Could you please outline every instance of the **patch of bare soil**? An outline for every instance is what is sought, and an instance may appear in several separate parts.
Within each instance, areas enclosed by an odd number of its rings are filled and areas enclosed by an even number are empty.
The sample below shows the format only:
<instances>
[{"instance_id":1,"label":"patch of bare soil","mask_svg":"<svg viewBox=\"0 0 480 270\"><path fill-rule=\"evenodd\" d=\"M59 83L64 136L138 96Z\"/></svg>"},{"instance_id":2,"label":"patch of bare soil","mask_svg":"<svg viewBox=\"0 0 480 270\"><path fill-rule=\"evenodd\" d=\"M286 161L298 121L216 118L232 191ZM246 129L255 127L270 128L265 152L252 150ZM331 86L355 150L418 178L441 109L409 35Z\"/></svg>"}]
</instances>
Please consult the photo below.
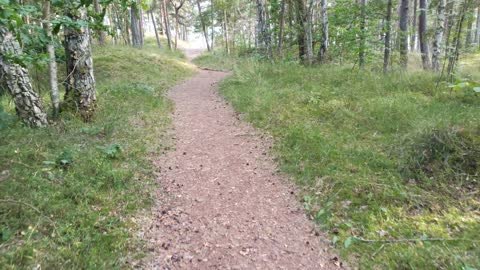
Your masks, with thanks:
<instances>
[{"instance_id":1,"label":"patch of bare soil","mask_svg":"<svg viewBox=\"0 0 480 270\"><path fill-rule=\"evenodd\" d=\"M162 189L158 191L158 198L151 224L145 224L145 238L149 241L151 256L140 267L152 269L333 269L341 267L337 257L328 251L327 241L316 231L313 223L309 221L295 196L295 190L284 177L278 174L275 164L268 155L269 140L259 135L252 127L238 119L232 109L217 93L216 83L226 77L226 73L201 70L196 76L172 89L169 95L175 103L174 126L176 149L157 160L156 164L160 171L159 181Z\"/></svg>"}]
</instances>

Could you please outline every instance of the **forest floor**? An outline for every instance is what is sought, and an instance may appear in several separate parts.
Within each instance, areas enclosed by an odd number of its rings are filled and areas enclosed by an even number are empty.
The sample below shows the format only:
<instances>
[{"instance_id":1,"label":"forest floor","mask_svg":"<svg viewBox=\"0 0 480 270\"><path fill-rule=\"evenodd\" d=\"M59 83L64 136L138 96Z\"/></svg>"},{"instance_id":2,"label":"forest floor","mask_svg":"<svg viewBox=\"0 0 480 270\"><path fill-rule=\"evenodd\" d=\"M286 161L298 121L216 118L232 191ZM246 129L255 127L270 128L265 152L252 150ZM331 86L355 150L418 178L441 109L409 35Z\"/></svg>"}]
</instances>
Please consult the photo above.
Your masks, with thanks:
<instances>
[{"instance_id":1,"label":"forest floor","mask_svg":"<svg viewBox=\"0 0 480 270\"><path fill-rule=\"evenodd\" d=\"M153 218L145 226L144 238L150 242L151 255L142 267L161 269L330 269L343 267L338 257L329 252L328 243L306 216L303 208L296 198L296 190L283 175L279 174L275 164L268 154L271 140L241 120L226 101L217 94L217 85L228 73L201 69L197 75L172 89L169 95L176 105L173 117L175 149L155 161L160 171L157 205L153 208ZM198 54L196 50L186 50L189 59Z\"/></svg>"}]
</instances>

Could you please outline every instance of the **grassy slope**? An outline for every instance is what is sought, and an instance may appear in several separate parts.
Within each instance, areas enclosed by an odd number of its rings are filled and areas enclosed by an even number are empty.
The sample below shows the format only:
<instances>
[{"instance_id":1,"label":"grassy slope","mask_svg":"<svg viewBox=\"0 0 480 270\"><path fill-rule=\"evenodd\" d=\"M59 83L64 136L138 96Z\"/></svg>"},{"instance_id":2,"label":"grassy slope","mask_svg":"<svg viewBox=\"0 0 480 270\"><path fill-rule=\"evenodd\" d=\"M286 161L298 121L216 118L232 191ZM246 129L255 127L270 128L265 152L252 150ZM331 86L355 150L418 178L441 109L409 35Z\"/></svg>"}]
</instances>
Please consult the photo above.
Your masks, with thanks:
<instances>
[{"instance_id":1,"label":"grassy slope","mask_svg":"<svg viewBox=\"0 0 480 270\"><path fill-rule=\"evenodd\" d=\"M252 61L239 61L233 66L236 72L220 86L225 97L256 126L268 130L276 139L276 150L283 170L293 175L304 191L304 204L313 219L329 231L343 257L365 269L375 268L380 269L457 269L468 266L480 267L480 238L478 234L480 230L479 170L480 154L480 97L461 93L450 95L444 87L435 90L435 80L428 72L386 76L367 72L352 72L350 68L334 66L307 68L292 64L269 64ZM432 149L453 158L475 159L476 172L470 174L468 179L455 178L450 169L441 167L442 163L423 163L424 153ZM363 243L355 239L347 240L351 235L375 240L414 238L460 238L466 241L430 241L410 243ZM415 170L418 163L428 166L440 164L440 169L430 176L422 171ZM207 56L196 60L202 64L216 66L217 56ZM444 151L451 143L460 147L460 153ZM221 62L236 63L230 59Z\"/></svg>"},{"instance_id":2,"label":"grassy slope","mask_svg":"<svg viewBox=\"0 0 480 270\"><path fill-rule=\"evenodd\" d=\"M131 219L138 210L148 206L150 202L149 188L153 183L152 169L148 157L168 147L164 133L169 124L169 116L172 106L163 94L167 88L193 73L193 69L172 53L158 50L152 47L139 50L123 47L96 48L94 59L95 69L98 86L98 111L93 123L83 123L75 117L66 114L62 115L62 119L47 129L32 130L15 121L4 122L10 117L3 115L0 136L0 269L21 268L30 269L38 264L44 269L108 269L121 267L131 254L138 254L139 241L134 240L135 224ZM13 113L12 102L5 97L0 100L5 110ZM67 166L58 165L67 162Z\"/></svg>"}]
</instances>

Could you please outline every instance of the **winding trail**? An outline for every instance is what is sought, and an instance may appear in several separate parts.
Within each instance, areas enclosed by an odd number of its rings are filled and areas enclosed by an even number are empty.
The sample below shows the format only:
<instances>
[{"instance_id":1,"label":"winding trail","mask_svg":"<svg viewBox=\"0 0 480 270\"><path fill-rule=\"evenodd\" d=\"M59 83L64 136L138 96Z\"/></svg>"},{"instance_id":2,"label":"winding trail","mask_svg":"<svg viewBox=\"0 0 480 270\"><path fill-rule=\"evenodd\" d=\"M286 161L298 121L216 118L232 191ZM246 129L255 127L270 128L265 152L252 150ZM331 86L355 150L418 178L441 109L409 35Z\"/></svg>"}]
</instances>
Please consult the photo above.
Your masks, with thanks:
<instances>
[{"instance_id":1,"label":"winding trail","mask_svg":"<svg viewBox=\"0 0 480 270\"><path fill-rule=\"evenodd\" d=\"M262 136L249 125L241 121L229 105L217 94L217 85L228 73L200 70L194 77L175 87L170 91L169 96L175 103L174 124L175 148L155 162L160 171L159 180L162 190L158 190L158 201L154 211L154 217L144 237L150 241L151 260L144 266L151 269L332 269L340 267L335 255L329 253L327 244L322 235L315 231L315 227L307 218L300 204L295 197L295 189L284 176L278 174L274 163L268 155L270 140Z\"/></svg>"}]
</instances>

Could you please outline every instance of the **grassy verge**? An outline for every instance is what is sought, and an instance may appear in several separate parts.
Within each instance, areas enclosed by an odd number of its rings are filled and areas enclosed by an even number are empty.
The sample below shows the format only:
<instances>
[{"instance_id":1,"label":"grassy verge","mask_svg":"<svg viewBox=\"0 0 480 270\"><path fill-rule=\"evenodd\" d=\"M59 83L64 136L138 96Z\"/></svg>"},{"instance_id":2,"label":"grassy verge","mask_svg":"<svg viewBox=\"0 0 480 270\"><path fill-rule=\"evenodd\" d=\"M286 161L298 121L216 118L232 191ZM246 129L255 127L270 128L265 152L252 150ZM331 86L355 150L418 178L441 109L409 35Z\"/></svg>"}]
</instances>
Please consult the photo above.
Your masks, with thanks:
<instances>
[{"instance_id":1,"label":"grassy verge","mask_svg":"<svg viewBox=\"0 0 480 270\"><path fill-rule=\"evenodd\" d=\"M275 151L279 158L282 170L293 176L303 191L302 200L312 219L329 232L332 240L344 258L363 269L469 269L480 266L480 194L480 97L470 92L450 93L446 86L436 87L434 76L428 73L393 74L386 76L365 71L359 72L339 66L307 68L294 64L272 64L243 60L235 64L235 74L221 84L221 93L254 125L270 132L276 140ZM215 64L215 59L207 56L200 61ZM411 242L398 242L406 239L419 239ZM360 239L374 240L367 243Z\"/></svg>"},{"instance_id":2,"label":"grassy verge","mask_svg":"<svg viewBox=\"0 0 480 270\"><path fill-rule=\"evenodd\" d=\"M214 53L206 53L201 55L193 60L193 63L202 68L207 68L217 70L225 70L223 71L233 70L236 65L238 58L224 53L215 51Z\"/></svg>"},{"instance_id":3,"label":"grassy verge","mask_svg":"<svg viewBox=\"0 0 480 270\"><path fill-rule=\"evenodd\" d=\"M60 120L48 128L33 130L25 127L9 115L14 114L11 100L7 97L1 98L0 103L5 110L0 117L0 269L30 269L40 267L44 269L104 269L121 268L125 262L140 254L139 243L133 236L137 226L132 219L137 210L147 207L151 202L149 188L154 184L149 156L166 148L165 131L169 124L169 116L172 106L164 96L165 89L193 73L193 69L180 59L179 55L149 47L139 50L123 47L108 47L95 49L94 63L98 87L98 110L93 123L83 123L74 116L63 114Z\"/></svg>"}]
</instances>

